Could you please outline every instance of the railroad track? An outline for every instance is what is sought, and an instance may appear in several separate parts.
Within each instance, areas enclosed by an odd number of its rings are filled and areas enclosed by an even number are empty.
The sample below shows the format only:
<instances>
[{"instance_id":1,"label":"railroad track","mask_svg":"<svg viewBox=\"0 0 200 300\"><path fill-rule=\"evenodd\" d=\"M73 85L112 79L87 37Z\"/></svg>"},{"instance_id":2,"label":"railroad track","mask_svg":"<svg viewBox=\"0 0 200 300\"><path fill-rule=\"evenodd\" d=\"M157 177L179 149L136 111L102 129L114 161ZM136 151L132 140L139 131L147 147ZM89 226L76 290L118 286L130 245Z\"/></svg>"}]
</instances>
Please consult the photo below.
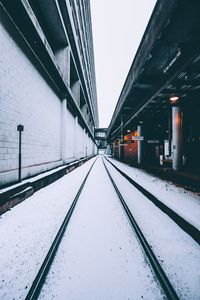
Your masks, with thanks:
<instances>
[{"instance_id":1,"label":"railroad track","mask_svg":"<svg viewBox=\"0 0 200 300\"><path fill-rule=\"evenodd\" d=\"M162 268L160 264L143 234L141 230L133 216L130 211L125 201L115 183L108 169L103 161L106 171L115 190L120 200L132 227L137 236L137 237L152 268L162 288L168 299L176 300L179 299L176 292ZM37 275L33 282L31 287L25 299L30 300L37 299L41 291L47 275L52 264L58 248L61 241L79 198L89 175L96 161L95 160L88 172L77 193L68 212L51 246Z\"/></svg>"},{"instance_id":2,"label":"railroad track","mask_svg":"<svg viewBox=\"0 0 200 300\"><path fill-rule=\"evenodd\" d=\"M133 229L137 236L140 242L148 260L154 271L156 276L160 283L168 299L173 299L171 300L179 299L179 298L175 290L169 280L152 250L151 247L144 236L140 228L128 207L116 184L115 183L104 161L105 160L102 160L108 175L123 207L131 224Z\"/></svg>"},{"instance_id":3,"label":"railroad track","mask_svg":"<svg viewBox=\"0 0 200 300\"><path fill-rule=\"evenodd\" d=\"M84 186L91 171L97 159L95 159L95 160L90 168L83 181L71 205L61 226L49 250L39 270L25 299L28 300L33 300L37 299L40 293L44 283L47 275L52 264L58 248L61 241L66 230L68 224L75 208Z\"/></svg>"},{"instance_id":4,"label":"railroad track","mask_svg":"<svg viewBox=\"0 0 200 300\"><path fill-rule=\"evenodd\" d=\"M156 206L166 214L183 230L193 239L200 245L200 231L194 226L187 221L166 205L151 193L139 184L126 174L122 171L114 164L108 159L104 156L105 159L125 178L136 188L146 197Z\"/></svg>"}]
</instances>

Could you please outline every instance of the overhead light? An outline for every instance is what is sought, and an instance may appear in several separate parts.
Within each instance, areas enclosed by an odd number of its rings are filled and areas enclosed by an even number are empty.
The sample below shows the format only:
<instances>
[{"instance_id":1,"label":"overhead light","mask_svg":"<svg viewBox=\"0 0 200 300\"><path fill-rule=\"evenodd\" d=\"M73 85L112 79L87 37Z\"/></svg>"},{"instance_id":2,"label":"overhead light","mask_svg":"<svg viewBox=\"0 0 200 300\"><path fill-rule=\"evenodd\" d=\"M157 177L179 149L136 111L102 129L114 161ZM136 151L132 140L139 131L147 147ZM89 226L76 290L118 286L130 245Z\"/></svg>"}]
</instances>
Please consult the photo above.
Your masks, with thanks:
<instances>
[{"instance_id":1,"label":"overhead light","mask_svg":"<svg viewBox=\"0 0 200 300\"><path fill-rule=\"evenodd\" d=\"M130 133L131 131L132 130L127 130L127 133Z\"/></svg>"},{"instance_id":2,"label":"overhead light","mask_svg":"<svg viewBox=\"0 0 200 300\"><path fill-rule=\"evenodd\" d=\"M169 100L170 100L171 103L176 103L179 99L179 97L177 96L171 96Z\"/></svg>"}]
</instances>

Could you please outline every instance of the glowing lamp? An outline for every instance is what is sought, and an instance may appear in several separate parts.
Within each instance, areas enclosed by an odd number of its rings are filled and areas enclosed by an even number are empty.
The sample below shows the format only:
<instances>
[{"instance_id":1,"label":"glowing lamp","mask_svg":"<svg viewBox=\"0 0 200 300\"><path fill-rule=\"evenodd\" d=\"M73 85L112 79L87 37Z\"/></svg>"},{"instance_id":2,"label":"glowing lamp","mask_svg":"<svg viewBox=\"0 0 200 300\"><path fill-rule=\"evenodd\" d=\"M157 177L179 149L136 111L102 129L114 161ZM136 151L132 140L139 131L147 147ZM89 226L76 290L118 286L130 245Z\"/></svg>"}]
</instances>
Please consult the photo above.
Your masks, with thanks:
<instances>
[{"instance_id":1,"label":"glowing lamp","mask_svg":"<svg viewBox=\"0 0 200 300\"><path fill-rule=\"evenodd\" d=\"M171 104L172 103L176 103L179 99L179 97L177 96L171 96L170 99Z\"/></svg>"}]
</instances>

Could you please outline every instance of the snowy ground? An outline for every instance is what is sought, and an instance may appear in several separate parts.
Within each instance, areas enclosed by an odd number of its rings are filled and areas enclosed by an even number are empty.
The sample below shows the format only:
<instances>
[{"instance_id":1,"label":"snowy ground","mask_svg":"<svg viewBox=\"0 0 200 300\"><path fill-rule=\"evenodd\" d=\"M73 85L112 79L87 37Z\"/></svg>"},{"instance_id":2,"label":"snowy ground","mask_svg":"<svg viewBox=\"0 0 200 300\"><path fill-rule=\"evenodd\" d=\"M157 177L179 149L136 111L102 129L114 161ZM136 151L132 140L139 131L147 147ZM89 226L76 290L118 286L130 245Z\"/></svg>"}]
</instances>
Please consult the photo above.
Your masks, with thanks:
<instances>
[{"instance_id":1,"label":"snowy ground","mask_svg":"<svg viewBox=\"0 0 200 300\"><path fill-rule=\"evenodd\" d=\"M0 300L20 299L24 299L27 293L28 289L42 262L60 226L67 211L70 206L77 191L94 159L92 159L70 173L45 188L40 190L31 197L27 199L4 214L0 218L0 235L1 239L0 244Z\"/></svg>"},{"instance_id":2,"label":"snowy ground","mask_svg":"<svg viewBox=\"0 0 200 300\"><path fill-rule=\"evenodd\" d=\"M133 299L163 299L164 296L151 270L148 266L116 195L110 183L100 158L95 164L79 200L55 259L45 285L39 298L49 299L102 300L112 299L116 300ZM22 203L0 217L0 300L19 299L24 299L32 282L67 211L82 181L94 160L88 162L49 186L39 191ZM134 215L152 246L163 267L168 274L181 299L199 299L200 275L200 247L172 221L134 188L107 162L108 167ZM127 166L113 160L119 167L140 184L149 189L161 200L180 213L199 228L200 224L200 209L199 198L195 195L178 188L169 183L157 179L143 172Z\"/></svg>"},{"instance_id":3,"label":"snowy ground","mask_svg":"<svg viewBox=\"0 0 200 300\"><path fill-rule=\"evenodd\" d=\"M71 221L48 276L46 284L43 289L39 299L62 299L89 300L112 299L116 300L133 299L164 299L159 285L146 262L140 247L127 220L125 213L122 209L121 205L100 158L99 158L93 168L86 184L80 198Z\"/></svg>"},{"instance_id":4,"label":"snowy ground","mask_svg":"<svg viewBox=\"0 0 200 300\"><path fill-rule=\"evenodd\" d=\"M166 181L153 176L142 170L131 167L125 164L111 158L112 157L106 157L110 160L121 170L138 183L145 188L155 196L169 207L175 211L181 216L200 230L200 199L199 194L187 191L183 188L175 186L172 182Z\"/></svg>"},{"instance_id":5,"label":"snowy ground","mask_svg":"<svg viewBox=\"0 0 200 300\"><path fill-rule=\"evenodd\" d=\"M55 173L64 169L66 169L66 165L62 166L55 168L52 170L44 172L38 175L36 175L30 178L26 179L24 179L20 182L12 185L5 188L0 189L0 194L4 194L3 193L23 185L27 183L31 183L36 181L42 178ZM67 164L67 167L73 166L74 164L74 162Z\"/></svg>"},{"instance_id":6,"label":"snowy ground","mask_svg":"<svg viewBox=\"0 0 200 300\"><path fill-rule=\"evenodd\" d=\"M200 285L200 247L194 240L179 227L165 214L161 211L150 201L127 181L124 177L120 175L118 171L107 162L105 162L110 172L132 213L152 247L163 268L178 294L181 299L200 299L199 295ZM128 175L130 175L137 182L145 187L150 187L153 194L164 200L164 199L168 197L176 200L177 193L179 197L179 206L182 198L183 203L189 202L191 196L192 202L195 207L195 200L196 202L196 210L200 209L198 199L190 192L187 193L188 198L186 198L186 194L181 192L182 190L171 185L171 188L164 189L164 182L157 179L155 184L154 178L144 172L144 178L142 175L143 171L138 170L112 160L112 162ZM178 205L174 205L179 212ZM183 207L179 208L183 213ZM160 189L160 195L158 192Z\"/></svg>"}]
</instances>

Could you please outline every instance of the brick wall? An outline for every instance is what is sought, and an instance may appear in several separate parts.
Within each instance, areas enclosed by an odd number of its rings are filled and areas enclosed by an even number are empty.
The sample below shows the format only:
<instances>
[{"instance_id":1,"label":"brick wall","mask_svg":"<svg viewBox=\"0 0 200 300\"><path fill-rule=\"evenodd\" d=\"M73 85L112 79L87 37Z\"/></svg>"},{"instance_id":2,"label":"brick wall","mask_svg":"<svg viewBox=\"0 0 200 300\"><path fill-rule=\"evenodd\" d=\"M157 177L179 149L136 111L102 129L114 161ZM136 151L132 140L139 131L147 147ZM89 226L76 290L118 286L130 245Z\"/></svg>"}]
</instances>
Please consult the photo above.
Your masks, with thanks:
<instances>
[{"instance_id":1,"label":"brick wall","mask_svg":"<svg viewBox=\"0 0 200 300\"><path fill-rule=\"evenodd\" d=\"M18 139L17 124L24 124L24 131L22 134L22 149L23 157L22 161L23 173L23 177L30 175L36 171L30 171L38 169L36 172L46 170L62 163L61 158L61 104L60 100L20 49L12 38L8 34L0 23L0 117L0 186L6 179L6 172L10 171L14 172L10 178L14 180L17 175L16 170L18 166Z\"/></svg>"}]
</instances>

